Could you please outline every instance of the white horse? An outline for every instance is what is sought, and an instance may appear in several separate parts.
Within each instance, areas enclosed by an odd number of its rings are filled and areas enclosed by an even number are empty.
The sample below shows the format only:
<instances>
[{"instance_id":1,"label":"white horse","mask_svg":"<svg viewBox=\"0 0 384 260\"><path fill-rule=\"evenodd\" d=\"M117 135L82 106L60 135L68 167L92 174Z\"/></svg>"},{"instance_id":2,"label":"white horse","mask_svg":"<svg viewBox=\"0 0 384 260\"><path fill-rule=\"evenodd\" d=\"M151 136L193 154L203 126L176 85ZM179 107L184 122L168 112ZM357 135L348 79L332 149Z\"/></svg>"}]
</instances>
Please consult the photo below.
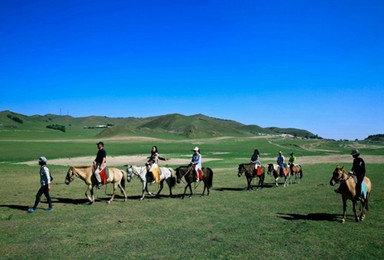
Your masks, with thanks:
<instances>
[{"instance_id":1,"label":"white horse","mask_svg":"<svg viewBox=\"0 0 384 260\"><path fill-rule=\"evenodd\" d=\"M145 198L145 192L151 196L155 196L150 192L148 190L148 184L147 167L141 167L130 165L128 165L127 168L128 178L132 177L132 175L134 175L138 176L142 183L142 197L139 199L142 200ZM172 197L172 187L175 186L176 182L176 177L175 173L172 168L160 167L160 186L158 191L155 197L159 197L160 193L162 190L164 181L166 181L169 187L170 193L170 197Z\"/></svg>"}]
</instances>

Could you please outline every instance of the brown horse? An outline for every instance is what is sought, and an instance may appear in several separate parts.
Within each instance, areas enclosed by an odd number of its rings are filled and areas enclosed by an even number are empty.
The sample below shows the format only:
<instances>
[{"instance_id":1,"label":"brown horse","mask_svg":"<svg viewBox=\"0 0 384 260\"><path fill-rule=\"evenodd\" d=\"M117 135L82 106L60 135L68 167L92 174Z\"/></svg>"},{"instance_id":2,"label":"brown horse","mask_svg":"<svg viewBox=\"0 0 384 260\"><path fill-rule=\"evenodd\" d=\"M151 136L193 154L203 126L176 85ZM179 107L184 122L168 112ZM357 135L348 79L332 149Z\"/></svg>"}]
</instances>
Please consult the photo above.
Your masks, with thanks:
<instances>
[{"instance_id":1,"label":"brown horse","mask_svg":"<svg viewBox=\"0 0 384 260\"><path fill-rule=\"evenodd\" d=\"M189 186L190 192L190 198L192 195L192 188L191 183L196 182L196 178L194 169L190 166L181 166L176 169L177 183L180 183L183 177L187 183L184 190L184 193L182 197L183 199L185 195L187 189ZM212 187L213 179L213 172L210 168L206 167L202 168L203 173L203 177L202 182L203 180L204 186L203 192L201 196L204 196L205 192L206 189L207 191L207 196L209 196L210 192L210 190L208 190Z\"/></svg>"},{"instance_id":2,"label":"brown horse","mask_svg":"<svg viewBox=\"0 0 384 260\"><path fill-rule=\"evenodd\" d=\"M77 177L83 180L88 186L88 188L85 194L89 201L92 203L95 201L93 189L98 183L93 173L91 166L75 167L71 166L68 170L66 175L65 182L68 185ZM125 198L124 201L128 200L127 199L127 195L125 191L125 180L128 179L125 171L115 168L109 168L109 177L107 180L107 182L113 183L113 193L111 199L107 203L111 203L115 197L117 188L120 188Z\"/></svg>"},{"instance_id":3,"label":"brown horse","mask_svg":"<svg viewBox=\"0 0 384 260\"><path fill-rule=\"evenodd\" d=\"M285 178L284 187L288 186L290 179L290 172L287 164L285 164L285 170L287 174L282 176L280 173L280 166L276 164L269 164L268 167L268 174L273 176L275 180L275 184L277 188L278 184L278 181L279 177L283 177Z\"/></svg>"},{"instance_id":4,"label":"brown horse","mask_svg":"<svg viewBox=\"0 0 384 260\"><path fill-rule=\"evenodd\" d=\"M250 163L246 164L239 164L238 169L238 177L241 177L244 172L247 182L247 190L253 190L253 188L251 184L252 183L252 179L257 177L259 178L258 187L259 188L263 188L264 181L265 177L265 167L261 165L261 170L262 174L258 176L255 171L254 164Z\"/></svg>"},{"instance_id":5,"label":"brown horse","mask_svg":"<svg viewBox=\"0 0 384 260\"><path fill-rule=\"evenodd\" d=\"M292 183L292 179L294 175L294 179L293 183L295 183L299 184L299 183L303 176L302 166L297 164L294 164L294 168L293 171L290 164L288 164L290 173L290 184Z\"/></svg>"},{"instance_id":6,"label":"brown horse","mask_svg":"<svg viewBox=\"0 0 384 260\"><path fill-rule=\"evenodd\" d=\"M348 199L352 201L353 210L355 217L356 222L363 221L365 217L365 212L367 208L368 211L368 201L372 186L369 178L364 177L364 182L366 186L367 191L366 198L363 198L361 202L362 204L362 208L361 213L359 218L356 211L356 204L357 202L355 198L356 193L355 186L356 188L356 183L354 179L353 175L348 174L344 169L344 167L337 166L333 173L332 177L330 181L330 185L334 186L335 184L340 182L340 187L339 189L342 197L343 205L343 217L341 221L343 224L346 219L346 202Z\"/></svg>"}]
</instances>

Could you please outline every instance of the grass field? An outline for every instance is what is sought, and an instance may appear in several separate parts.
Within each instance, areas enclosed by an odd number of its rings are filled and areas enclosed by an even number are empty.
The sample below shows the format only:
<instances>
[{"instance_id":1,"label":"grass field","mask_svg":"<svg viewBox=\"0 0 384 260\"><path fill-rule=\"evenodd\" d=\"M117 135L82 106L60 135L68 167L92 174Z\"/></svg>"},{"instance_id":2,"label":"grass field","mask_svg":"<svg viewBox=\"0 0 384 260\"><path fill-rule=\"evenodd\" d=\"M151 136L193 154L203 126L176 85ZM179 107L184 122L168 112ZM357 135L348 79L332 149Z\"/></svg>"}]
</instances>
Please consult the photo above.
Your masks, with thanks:
<instances>
[{"instance_id":1,"label":"grass field","mask_svg":"<svg viewBox=\"0 0 384 260\"><path fill-rule=\"evenodd\" d=\"M230 138L226 139L186 140L162 140L158 145L161 153L169 157L182 157L190 154L190 149L197 144L201 147L205 157L222 159L203 164L214 169L214 184L210 196L201 198L198 194L202 192L202 184L194 190L195 196L183 200L178 196L169 199L166 186L162 198L139 201L140 181L136 178L126 186L129 198L125 203L120 196L110 205L105 204L113 185L96 191L97 202L89 206L84 196L86 186L79 178L68 186L64 184L67 167L48 165L54 177L51 194L55 211L46 212L42 209L46 206L44 195L36 213L28 215L27 208L33 205L35 194L39 187L38 166L28 166L14 163L34 159L42 155L52 158L58 158L91 155L96 153L95 140L31 142L0 141L0 151L2 158L0 165L0 259L81 259L88 258L105 259L128 258L157 259L286 259L381 259L384 252L384 201L383 180L384 164L367 163L367 174L374 185L369 208L365 222L355 223L350 201L347 210L348 215L346 224L339 223L342 211L341 197L333 192L334 188L328 184L336 162L304 165L304 177L301 183L292 185L286 188L272 186L272 177L266 176L267 186L261 190L247 192L245 177L237 178L237 164L248 161L254 147L260 148L263 157L274 157L279 150L296 152L300 161L300 155L318 155L348 153L353 145L363 145L358 143L331 142L285 139L263 139ZM105 145L109 155L120 155L147 154L153 141L110 141ZM383 155L383 147L364 145L362 154ZM185 184L178 184L174 189L174 194L181 194ZM149 190L156 191L158 185L152 185Z\"/></svg>"}]
</instances>

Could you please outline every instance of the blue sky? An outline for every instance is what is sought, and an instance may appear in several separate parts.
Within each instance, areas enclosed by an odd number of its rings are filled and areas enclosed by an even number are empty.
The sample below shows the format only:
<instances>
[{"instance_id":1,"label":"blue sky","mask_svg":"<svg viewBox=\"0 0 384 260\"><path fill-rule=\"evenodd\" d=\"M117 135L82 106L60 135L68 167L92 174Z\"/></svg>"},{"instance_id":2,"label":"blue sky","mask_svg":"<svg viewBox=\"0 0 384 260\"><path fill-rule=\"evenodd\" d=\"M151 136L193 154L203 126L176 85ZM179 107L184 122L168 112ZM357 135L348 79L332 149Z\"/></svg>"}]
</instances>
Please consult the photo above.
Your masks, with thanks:
<instances>
[{"instance_id":1,"label":"blue sky","mask_svg":"<svg viewBox=\"0 0 384 260\"><path fill-rule=\"evenodd\" d=\"M0 81L1 90L0 110L10 110L28 115L53 113L77 116L99 115L115 117L137 116L142 117L173 113L189 115L201 113L211 116L264 126L292 127L306 129L325 138L362 139L372 134L384 133L384 2L380 0L318 1L262 1L176 1L29 1L1 0L0 5Z\"/></svg>"}]
</instances>

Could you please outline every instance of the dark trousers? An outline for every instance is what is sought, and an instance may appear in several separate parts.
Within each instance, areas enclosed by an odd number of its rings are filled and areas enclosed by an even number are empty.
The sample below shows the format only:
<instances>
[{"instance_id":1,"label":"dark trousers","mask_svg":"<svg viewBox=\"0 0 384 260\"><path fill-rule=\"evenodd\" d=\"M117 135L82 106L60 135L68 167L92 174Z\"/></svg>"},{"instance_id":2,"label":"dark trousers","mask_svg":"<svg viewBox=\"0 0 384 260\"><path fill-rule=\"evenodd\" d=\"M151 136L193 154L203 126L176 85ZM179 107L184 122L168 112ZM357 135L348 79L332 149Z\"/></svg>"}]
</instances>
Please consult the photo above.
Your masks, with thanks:
<instances>
[{"instance_id":1,"label":"dark trousers","mask_svg":"<svg viewBox=\"0 0 384 260\"><path fill-rule=\"evenodd\" d=\"M364 175L357 175L356 178L357 178L356 189L356 197L360 197L361 195L361 188L364 177Z\"/></svg>"},{"instance_id":2,"label":"dark trousers","mask_svg":"<svg viewBox=\"0 0 384 260\"><path fill-rule=\"evenodd\" d=\"M38 204L39 204L41 196L42 196L43 193L47 199L48 203L50 208L52 208L52 203L51 198L49 192L48 185L42 185L38 192L37 191L35 203L33 207L35 209L36 209Z\"/></svg>"}]
</instances>

